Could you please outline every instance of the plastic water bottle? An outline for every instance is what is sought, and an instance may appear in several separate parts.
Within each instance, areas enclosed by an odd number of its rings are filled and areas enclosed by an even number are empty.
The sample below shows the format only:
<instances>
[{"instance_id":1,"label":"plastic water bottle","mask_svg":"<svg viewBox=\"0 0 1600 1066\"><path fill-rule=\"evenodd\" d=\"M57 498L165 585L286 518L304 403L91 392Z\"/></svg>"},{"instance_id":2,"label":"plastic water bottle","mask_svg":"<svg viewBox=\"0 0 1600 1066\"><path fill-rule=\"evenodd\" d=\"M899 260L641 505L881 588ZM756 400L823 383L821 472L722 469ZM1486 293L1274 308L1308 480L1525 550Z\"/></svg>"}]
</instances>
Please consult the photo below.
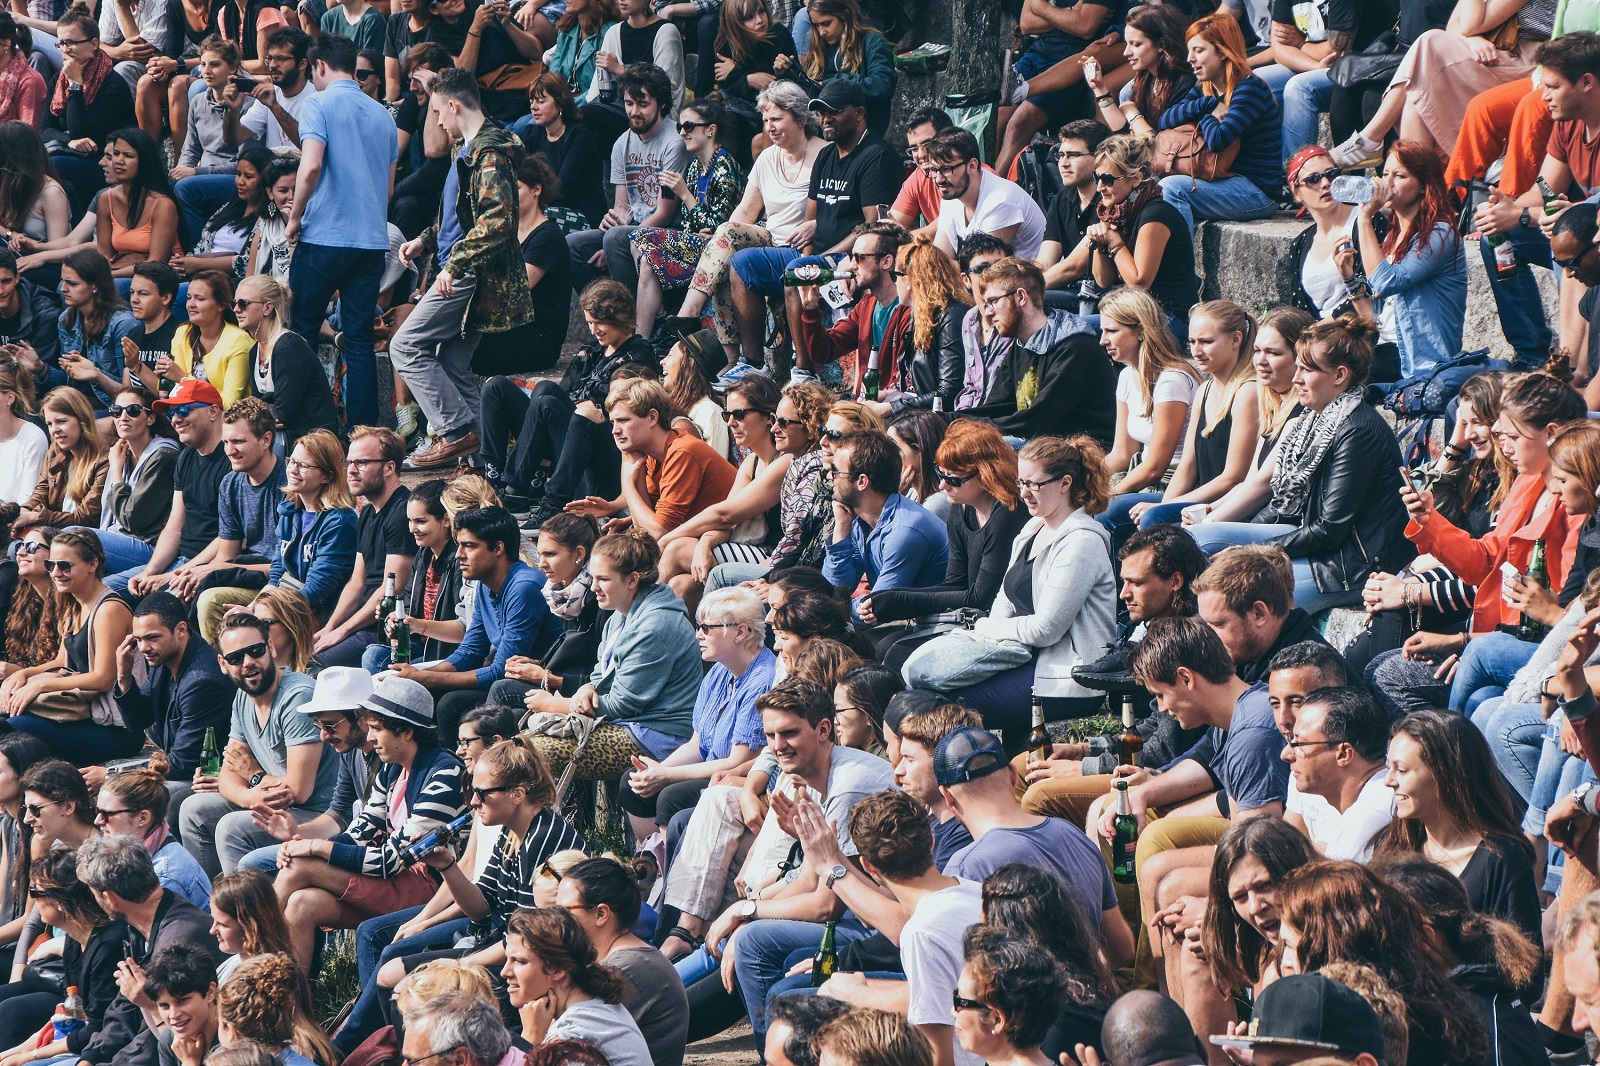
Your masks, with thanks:
<instances>
[{"instance_id":1,"label":"plastic water bottle","mask_svg":"<svg viewBox=\"0 0 1600 1066\"><path fill-rule=\"evenodd\" d=\"M54 1032L54 1039L59 1040L66 1038L69 1034L87 1025L87 1018L77 986L68 986L64 1002L58 1006L52 1018L52 1024Z\"/></svg>"}]
</instances>

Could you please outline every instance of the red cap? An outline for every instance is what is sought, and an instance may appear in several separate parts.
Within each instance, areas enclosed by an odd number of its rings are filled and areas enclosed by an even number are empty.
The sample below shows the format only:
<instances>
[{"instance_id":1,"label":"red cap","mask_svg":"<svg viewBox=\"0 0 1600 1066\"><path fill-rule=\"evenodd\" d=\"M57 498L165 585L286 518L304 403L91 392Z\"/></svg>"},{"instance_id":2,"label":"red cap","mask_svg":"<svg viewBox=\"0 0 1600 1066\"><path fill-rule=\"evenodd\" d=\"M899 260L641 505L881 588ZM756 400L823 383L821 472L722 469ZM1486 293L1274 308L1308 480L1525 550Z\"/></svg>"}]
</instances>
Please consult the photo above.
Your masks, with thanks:
<instances>
[{"instance_id":1,"label":"red cap","mask_svg":"<svg viewBox=\"0 0 1600 1066\"><path fill-rule=\"evenodd\" d=\"M190 377L181 380L169 396L154 402L153 407L158 411L164 412L174 407L192 404L207 404L222 408L222 398L216 388L208 382Z\"/></svg>"}]
</instances>

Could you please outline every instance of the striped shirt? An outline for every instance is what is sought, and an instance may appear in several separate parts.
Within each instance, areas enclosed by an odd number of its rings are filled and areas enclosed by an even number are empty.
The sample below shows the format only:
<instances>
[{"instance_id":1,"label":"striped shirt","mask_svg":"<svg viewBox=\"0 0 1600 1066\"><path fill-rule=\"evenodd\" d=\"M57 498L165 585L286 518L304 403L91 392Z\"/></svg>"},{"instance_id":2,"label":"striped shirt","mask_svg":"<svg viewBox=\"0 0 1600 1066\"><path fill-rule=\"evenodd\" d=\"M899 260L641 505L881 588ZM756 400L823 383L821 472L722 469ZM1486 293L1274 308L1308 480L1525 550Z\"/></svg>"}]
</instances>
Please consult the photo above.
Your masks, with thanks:
<instances>
[{"instance_id":1,"label":"striped shirt","mask_svg":"<svg viewBox=\"0 0 1600 1066\"><path fill-rule=\"evenodd\" d=\"M1206 95L1198 82L1185 97L1160 114L1157 129L1166 130L1189 124L1196 125L1210 152L1221 152L1238 141L1240 146L1238 155L1231 168L1233 174L1247 178L1272 197L1281 191L1285 178L1282 157L1281 130L1282 114L1270 88L1262 78L1251 74L1235 88L1226 113L1220 120L1212 115L1221 100Z\"/></svg>"},{"instance_id":2,"label":"striped shirt","mask_svg":"<svg viewBox=\"0 0 1600 1066\"><path fill-rule=\"evenodd\" d=\"M491 911L489 922L497 928L502 927L513 911L520 908L535 909L540 905L535 898L533 886L539 867L549 856L563 850L587 850L584 839L564 818L548 808L538 811L519 842L509 829L502 833L494 852L477 883Z\"/></svg>"},{"instance_id":3,"label":"striped shirt","mask_svg":"<svg viewBox=\"0 0 1600 1066\"><path fill-rule=\"evenodd\" d=\"M408 842L418 840L434 829L450 822L466 809L463 787L464 764L453 754L435 746L420 749L408 773L399 764L385 763L380 769L366 804L344 834L334 838L330 862L339 868L367 876L387 879L396 875L403 867L399 850Z\"/></svg>"}]
</instances>

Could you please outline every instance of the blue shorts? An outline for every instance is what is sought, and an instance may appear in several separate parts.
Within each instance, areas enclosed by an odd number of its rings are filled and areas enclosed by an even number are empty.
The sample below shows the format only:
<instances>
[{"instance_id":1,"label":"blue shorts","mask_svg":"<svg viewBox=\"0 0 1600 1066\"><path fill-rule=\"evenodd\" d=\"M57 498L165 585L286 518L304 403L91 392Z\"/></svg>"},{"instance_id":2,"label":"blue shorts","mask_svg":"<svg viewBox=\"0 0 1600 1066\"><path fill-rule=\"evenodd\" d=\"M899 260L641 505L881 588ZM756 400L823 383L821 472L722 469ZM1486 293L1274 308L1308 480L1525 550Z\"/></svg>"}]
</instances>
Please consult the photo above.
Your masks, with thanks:
<instances>
[{"instance_id":1,"label":"blue shorts","mask_svg":"<svg viewBox=\"0 0 1600 1066\"><path fill-rule=\"evenodd\" d=\"M1039 37L1014 63L1016 74L1023 79L1032 79L1063 60L1080 53L1089 43L1070 34L1050 33ZM1081 89L1073 88L1030 96L1027 101L1046 112L1053 122L1063 121L1074 99L1083 97Z\"/></svg>"},{"instance_id":2,"label":"blue shorts","mask_svg":"<svg viewBox=\"0 0 1600 1066\"><path fill-rule=\"evenodd\" d=\"M729 265L751 293L766 297L776 297L783 294L783 274L791 267L814 264L833 267L843 260L843 253L818 256L803 256L789 246L746 248L734 254Z\"/></svg>"}]
</instances>

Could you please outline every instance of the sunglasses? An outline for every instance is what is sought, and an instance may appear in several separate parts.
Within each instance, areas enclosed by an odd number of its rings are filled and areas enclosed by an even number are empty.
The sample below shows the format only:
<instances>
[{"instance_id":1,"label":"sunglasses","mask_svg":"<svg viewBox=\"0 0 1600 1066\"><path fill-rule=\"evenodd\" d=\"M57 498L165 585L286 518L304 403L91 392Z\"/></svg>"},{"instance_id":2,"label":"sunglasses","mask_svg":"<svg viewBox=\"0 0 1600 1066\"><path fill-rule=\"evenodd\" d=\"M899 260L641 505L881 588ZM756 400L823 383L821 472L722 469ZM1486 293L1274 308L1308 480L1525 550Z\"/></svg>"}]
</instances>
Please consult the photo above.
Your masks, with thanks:
<instances>
[{"instance_id":1,"label":"sunglasses","mask_svg":"<svg viewBox=\"0 0 1600 1066\"><path fill-rule=\"evenodd\" d=\"M39 552L47 549L49 546L41 542L24 542L18 545L18 554L25 554L30 556Z\"/></svg>"},{"instance_id":2,"label":"sunglasses","mask_svg":"<svg viewBox=\"0 0 1600 1066\"><path fill-rule=\"evenodd\" d=\"M358 81L365 81L378 75L377 70L356 70L354 75Z\"/></svg>"},{"instance_id":3,"label":"sunglasses","mask_svg":"<svg viewBox=\"0 0 1600 1066\"><path fill-rule=\"evenodd\" d=\"M677 125L678 132L682 135L696 129L707 127L712 124L707 122L681 121Z\"/></svg>"},{"instance_id":4,"label":"sunglasses","mask_svg":"<svg viewBox=\"0 0 1600 1066\"><path fill-rule=\"evenodd\" d=\"M236 312L242 311L250 306L257 304L262 304L265 302L257 300L253 301L240 298L234 300L233 307ZM364 72L370 75L375 72Z\"/></svg>"},{"instance_id":5,"label":"sunglasses","mask_svg":"<svg viewBox=\"0 0 1600 1066\"><path fill-rule=\"evenodd\" d=\"M41 804L24 804L23 809L27 815L37 819L41 815L43 810L47 807L55 805L54 801L48 801Z\"/></svg>"},{"instance_id":6,"label":"sunglasses","mask_svg":"<svg viewBox=\"0 0 1600 1066\"><path fill-rule=\"evenodd\" d=\"M712 630L729 628L733 624L727 623L707 623L701 622L695 624L696 630L702 634L709 634Z\"/></svg>"},{"instance_id":7,"label":"sunglasses","mask_svg":"<svg viewBox=\"0 0 1600 1066\"><path fill-rule=\"evenodd\" d=\"M774 417L774 424L779 427L786 429L792 426L803 426L803 419L792 419L780 416Z\"/></svg>"},{"instance_id":8,"label":"sunglasses","mask_svg":"<svg viewBox=\"0 0 1600 1066\"><path fill-rule=\"evenodd\" d=\"M952 1002L954 1010L971 1010L986 1011L990 1009L987 1005L979 1001L960 996L958 992L952 992Z\"/></svg>"},{"instance_id":9,"label":"sunglasses","mask_svg":"<svg viewBox=\"0 0 1600 1066\"><path fill-rule=\"evenodd\" d=\"M268 643L261 642L231 652L223 654L224 661L233 666L242 665L246 659L258 659L264 657L268 650Z\"/></svg>"},{"instance_id":10,"label":"sunglasses","mask_svg":"<svg viewBox=\"0 0 1600 1066\"><path fill-rule=\"evenodd\" d=\"M195 411L199 409L214 406L208 403L196 402L170 407L167 411L170 420L187 419Z\"/></svg>"},{"instance_id":11,"label":"sunglasses","mask_svg":"<svg viewBox=\"0 0 1600 1066\"><path fill-rule=\"evenodd\" d=\"M1095 172L1093 176L1096 185L1111 185L1125 177L1123 175L1112 173Z\"/></svg>"},{"instance_id":12,"label":"sunglasses","mask_svg":"<svg viewBox=\"0 0 1600 1066\"><path fill-rule=\"evenodd\" d=\"M117 809L113 810L101 809L97 809L96 814L96 820L107 820L114 816L134 813L133 809Z\"/></svg>"},{"instance_id":13,"label":"sunglasses","mask_svg":"<svg viewBox=\"0 0 1600 1066\"><path fill-rule=\"evenodd\" d=\"M774 412L765 409L757 408L736 408L723 410L723 418L725 422L741 420L753 414L762 414L770 417Z\"/></svg>"},{"instance_id":14,"label":"sunglasses","mask_svg":"<svg viewBox=\"0 0 1600 1066\"><path fill-rule=\"evenodd\" d=\"M949 485L953 488L959 488L963 485L977 476L976 474L962 475L952 474L936 467L936 471L940 481Z\"/></svg>"},{"instance_id":15,"label":"sunglasses","mask_svg":"<svg viewBox=\"0 0 1600 1066\"><path fill-rule=\"evenodd\" d=\"M47 560L43 562L44 569L48 572L58 572L64 575L70 574L76 563L70 560Z\"/></svg>"},{"instance_id":16,"label":"sunglasses","mask_svg":"<svg viewBox=\"0 0 1600 1066\"><path fill-rule=\"evenodd\" d=\"M821 432L821 436L835 442L841 441L846 434L842 430L824 428Z\"/></svg>"},{"instance_id":17,"label":"sunglasses","mask_svg":"<svg viewBox=\"0 0 1600 1066\"><path fill-rule=\"evenodd\" d=\"M1577 255L1568 259L1563 259L1552 256L1552 262L1555 268L1559 270L1576 270L1579 264L1588 253L1590 249L1586 249Z\"/></svg>"},{"instance_id":18,"label":"sunglasses","mask_svg":"<svg viewBox=\"0 0 1600 1066\"><path fill-rule=\"evenodd\" d=\"M554 868L548 860L540 866L536 872L536 876L546 876L550 877L559 885L563 878L563 874Z\"/></svg>"},{"instance_id":19,"label":"sunglasses","mask_svg":"<svg viewBox=\"0 0 1600 1066\"><path fill-rule=\"evenodd\" d=\"M971 263L965 273L970 276L980 276L987 272L994 264L995 261L985 261L987 262Z\"/></svg>"},{"instance_id":20,"label":"sunglasses","mask_svg":"<svg viewBox=\"0 0 1600 1066\"><path fill-rule=\"evenodd\" d=\"M501 785L484 788L473 786L467 790L481 803L489 796L498 793L507 791L520 786L506 785Z\"/></svg>"},{"instance_id":21,"label":"sunglasses","mask_svg":"<svg viewBox=\"0 0 1600 1066\"><path fill-rule=\"evenodd\" d=\"M141 404L119 405L114 404L107 408L110 417L117 418L125 414L133 418L141 418L152 409Z\"/></svg>"},{"instance_id":22,"label":"sunglasses","mask_svg":"<svg viewBox=\"0 0 1600 1066\"><path fill-rule=\"evenodd\" d=\"M1331 184L1331 181L1342 173L1339 169L1335 168L1304 176L1296 180L1296 186L1314 186L1324 184Z\"/></svg>"}]
</instances>

